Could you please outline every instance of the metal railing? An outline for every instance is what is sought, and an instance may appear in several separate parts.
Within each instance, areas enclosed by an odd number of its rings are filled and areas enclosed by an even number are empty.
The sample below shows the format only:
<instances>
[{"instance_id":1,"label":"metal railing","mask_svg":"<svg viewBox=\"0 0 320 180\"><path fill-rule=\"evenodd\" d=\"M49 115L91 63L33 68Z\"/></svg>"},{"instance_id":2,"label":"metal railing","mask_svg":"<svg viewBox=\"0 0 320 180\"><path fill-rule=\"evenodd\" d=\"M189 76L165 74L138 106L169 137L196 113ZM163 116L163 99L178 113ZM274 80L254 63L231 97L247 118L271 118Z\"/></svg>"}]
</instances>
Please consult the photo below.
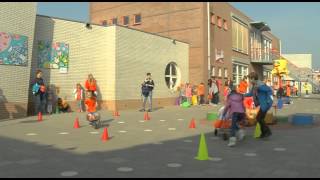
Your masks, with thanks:
<instances>
[{"instance_id":1,"label":"metal railing","mask_svg":"<svg viewBox=\"0 0 320 180\"><path fill-rule=\"evenodd\" d=\"M273 60L281 58L279 52L272 50L266 50L262 48L251 48L250 54L251 58L251 61L256 62L273 62Z\"/></svg>"}]
</instances>

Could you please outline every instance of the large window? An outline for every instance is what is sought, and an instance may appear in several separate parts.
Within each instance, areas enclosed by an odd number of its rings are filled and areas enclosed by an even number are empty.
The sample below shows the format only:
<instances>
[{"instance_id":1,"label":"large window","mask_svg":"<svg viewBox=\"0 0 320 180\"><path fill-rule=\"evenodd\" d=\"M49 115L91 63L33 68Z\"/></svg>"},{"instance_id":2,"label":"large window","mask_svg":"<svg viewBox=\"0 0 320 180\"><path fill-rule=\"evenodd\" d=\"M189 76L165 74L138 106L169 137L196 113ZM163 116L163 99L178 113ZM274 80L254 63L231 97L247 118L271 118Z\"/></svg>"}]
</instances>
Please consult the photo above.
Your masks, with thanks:
<instances>
[{"instance_id":1,"label":"large window","mask_svg":"<svg viewBox=\"0 0 320 180\"><path fill-rule=\"evenodd\" d=\"M165 80L167 87L171 90L175 88L180 82L180 73L179 68L178 68L176 63L172 62L170 63L166 66L165 73Z\"/></svg>"},{"instance_id":2,"label":"large window","mask_svg":"<svg viewBox=\"0 0 320 180\"><path fill-rule=\"evenodd\" d=\"M140 24L141 24L141 14L135 14L134 17L134 23L135 25Z\"/></svg>"},{"instance_id":3,"label":"large window","mask_svg":"<svg viewBox=\"0 0 320 180\"><path fill-rule=\"evenodd\" d=\"M234 63L233 66L233 81L234 85L238 85L243 77L248 75L248 67L247 65L237 64Z\"/></svg>"},{"instance_id":4,"label":"large window","mask_svg":"<svg viewBox=\"0 0 320 180\"><path fill-rule=\"evenodd\" d=\"M129 16L123 16L123 24L124 26L128 26L129 24Z\"/></svg>"},{"instance_id":5,"label":"large window","mask_svg":"<svg viewBox=\"0 0 320 180\"><path fill-rule=\"evenodd\" d=\"M264 60L267 61L271 61L271 53L272 45L271 40L268 39L264 37L263 40L264 38L263 42L264 50Z\"/></svg>"},{"instance_id":6,"label":"large window","mask_svg":"<svg viewBox=\"0 0 320 180\"><path fill-rule=\"evenodd\" d=\"M247 26L234 19L232 19L232 46L234 50L247 54L248 54L248 43L249 39L248 38L249 35L248 34L249 32Z\"/></svg>"}]
</instances>

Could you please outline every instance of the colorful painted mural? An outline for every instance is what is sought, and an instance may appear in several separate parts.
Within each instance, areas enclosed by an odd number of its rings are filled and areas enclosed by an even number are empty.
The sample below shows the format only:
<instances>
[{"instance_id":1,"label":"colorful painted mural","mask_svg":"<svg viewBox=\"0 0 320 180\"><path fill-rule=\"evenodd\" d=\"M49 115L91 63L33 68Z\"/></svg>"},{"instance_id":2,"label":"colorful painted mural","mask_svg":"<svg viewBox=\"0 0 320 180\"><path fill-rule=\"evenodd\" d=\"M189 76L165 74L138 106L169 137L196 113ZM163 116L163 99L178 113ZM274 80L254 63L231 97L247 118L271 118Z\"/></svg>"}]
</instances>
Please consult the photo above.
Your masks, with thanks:
<instances>
[{"instance_id":1,"label":"colorful painted mural","mask_svg":"<svg viewBox=\"0 0 320 180\"><path fill-rule=\"evenodd\" d=\"M1 32L0 33L0 64L11 65L27 66L28 60L28 37L26 36Z\"/></svg>"},{"instance_id":2,"label":"colorful painted mural","mask_svg":"<svg viewBox=\"0 0 320 180\"><path fill-rule=\"evenodd\" d=\"M47 41L38 41L38 66L41 68L54 68L50 65L52 64L51 59L51 42Z\"/></svg>"},{"instance_id":3,"label":"colorful painted mural","mask_svg":"<svg viewBox=\"0 0 320 180\"><path fill-rule=\"evenodd\" d=\"M58 42L54 43L52 43L48 41L39 41L38 44L38 64L40 68L51 68L55 69L62 68L68 68L69 60L69 45L65 43Z\"/></svg>"},{"instance_id":4,"label":"colorful painted mural","mask_svg":"<svg viewBox=\"0 0 320 180\"><path fill-rule=\"evenodd\" d=\"M69 59L69 45L65 43L57 42L58 43L53 43L52 48L52 60L53 60L55 64L57 64L59 68L66 68L68 67Z\"/></svg>"}]
</instances>

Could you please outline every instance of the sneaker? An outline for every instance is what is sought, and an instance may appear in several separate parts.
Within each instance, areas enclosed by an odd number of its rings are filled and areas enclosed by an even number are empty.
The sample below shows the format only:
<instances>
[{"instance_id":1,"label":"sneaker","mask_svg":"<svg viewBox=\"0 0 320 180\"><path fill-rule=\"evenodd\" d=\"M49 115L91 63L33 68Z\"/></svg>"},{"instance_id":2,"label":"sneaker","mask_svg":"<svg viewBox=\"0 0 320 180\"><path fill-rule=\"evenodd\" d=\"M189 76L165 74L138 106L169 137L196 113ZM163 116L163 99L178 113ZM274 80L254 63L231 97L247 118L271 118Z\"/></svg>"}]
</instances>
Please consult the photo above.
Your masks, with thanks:
<instances>
[{"instance_id":1,"label":"sneaker","mask_svg":"<svg viewBox=\"0 0 320 180\"><path fill-rule=\"evenodd\" d=\"M231 147L235 146L236 144L236 137L230 137L229 140L228 146Z\"/></svg>"},{"instance_id":2,"label":"sneaker","mask_svg":"<svg viewBox=\"0 0 320 180\"><path fill-rule=\"evenodd\" d=\"M240 129L237 133L238 140L241 141L244 139L245 135L245 131L242 129Z\"/></svg>"},{"instance_id":3,"label":"sneaker","mask_svg":"<svg viewBox=\"0 0 320 180\"><path fill-rule=\"evenodd\" d=\"M142 110L138 110L141 112L145 112L145 109L140 109Z\"/></svg>"}]
</instances>

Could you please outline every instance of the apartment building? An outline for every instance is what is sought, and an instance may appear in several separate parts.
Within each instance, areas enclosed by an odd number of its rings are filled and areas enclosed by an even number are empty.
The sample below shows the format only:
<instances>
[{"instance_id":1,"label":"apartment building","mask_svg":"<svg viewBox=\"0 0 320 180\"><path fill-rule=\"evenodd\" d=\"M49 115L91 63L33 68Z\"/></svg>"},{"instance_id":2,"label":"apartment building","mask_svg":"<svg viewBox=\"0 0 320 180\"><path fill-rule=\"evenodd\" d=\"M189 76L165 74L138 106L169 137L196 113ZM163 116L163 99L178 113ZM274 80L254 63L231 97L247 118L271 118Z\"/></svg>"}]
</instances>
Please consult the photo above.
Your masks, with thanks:
<instances>
[{"instance_id":1,"label":"apartment building","mask_svg":"<svg viewBox=\"0 0 320 180\"><path fill-rule=\"evenodd\" d=\"M242 77L252 71L259 72L260 79L266 77L271 78L272 60L279 58L281 49L280 46L280 40L270 32L271 28L266 23L254 20L250 18L243 13L226 2L123 2L90 2L90 18L92 22L108 26L115 23L161 35L186 42L190 44L189 59L189 78L191 83L197 84L201 82L206 82L211 75L224 82L229 78L232 78L235 84L238 84Z\"/></svg>"}]
</instances>

